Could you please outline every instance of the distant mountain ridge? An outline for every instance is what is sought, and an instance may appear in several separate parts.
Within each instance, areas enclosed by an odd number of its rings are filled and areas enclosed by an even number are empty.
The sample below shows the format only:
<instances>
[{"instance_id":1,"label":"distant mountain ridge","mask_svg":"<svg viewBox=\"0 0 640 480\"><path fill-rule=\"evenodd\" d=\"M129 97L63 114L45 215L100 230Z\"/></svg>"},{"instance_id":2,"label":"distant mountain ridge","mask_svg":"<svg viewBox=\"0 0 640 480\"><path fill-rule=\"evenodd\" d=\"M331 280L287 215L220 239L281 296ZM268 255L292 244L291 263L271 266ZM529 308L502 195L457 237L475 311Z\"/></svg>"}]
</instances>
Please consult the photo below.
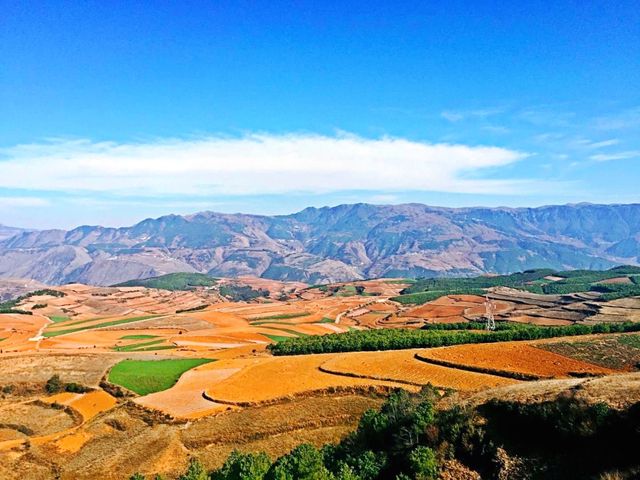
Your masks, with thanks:
<instances>
[{"instance_id":1,"label":"distant mountain ridge","mask_svg":"<svg viewBox=\"0 0 640 480\"><path fill-rule=\"evenodd\" d=\"M20 231L0 241L0 277L29 278L50 284L73 282L107 285L174 272L198 272L227 277L251 275L282 280L306 281L311 283L343 281L384 276L439 276L505 273L543 267L558 269L587 268L603 269L619 264L640 264L640 204L616 205L581 204L532 208L456 208L432 207L420 204L389 205L352 204L333 207L308 208L291 215L269 216L204 212L185 216L171 215L145 220L130 227L114 228L83 226L70 230Z\"/></svg>"}]
</instances>

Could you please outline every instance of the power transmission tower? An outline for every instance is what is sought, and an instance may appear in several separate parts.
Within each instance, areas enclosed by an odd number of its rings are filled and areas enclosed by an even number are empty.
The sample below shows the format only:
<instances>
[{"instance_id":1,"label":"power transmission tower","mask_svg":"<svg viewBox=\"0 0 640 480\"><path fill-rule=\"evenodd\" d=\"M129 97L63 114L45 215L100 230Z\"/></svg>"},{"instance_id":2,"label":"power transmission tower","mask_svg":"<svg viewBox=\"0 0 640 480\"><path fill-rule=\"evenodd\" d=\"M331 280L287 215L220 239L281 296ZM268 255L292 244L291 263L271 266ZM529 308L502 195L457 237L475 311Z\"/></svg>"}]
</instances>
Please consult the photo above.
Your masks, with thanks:
<instances>
[{"instance_id":1,"label":"power transmission tower","mask_svg":"<svg viewBox=\"0 0 640 480\"><path fill-rule=\"evenodd\" d=\"M485 296L485 303L484 301L485 308L486 328L489 332L496 329L494 314L495 316L496 307L495 303L487 296Z\"/></svg>"}]
</instances>

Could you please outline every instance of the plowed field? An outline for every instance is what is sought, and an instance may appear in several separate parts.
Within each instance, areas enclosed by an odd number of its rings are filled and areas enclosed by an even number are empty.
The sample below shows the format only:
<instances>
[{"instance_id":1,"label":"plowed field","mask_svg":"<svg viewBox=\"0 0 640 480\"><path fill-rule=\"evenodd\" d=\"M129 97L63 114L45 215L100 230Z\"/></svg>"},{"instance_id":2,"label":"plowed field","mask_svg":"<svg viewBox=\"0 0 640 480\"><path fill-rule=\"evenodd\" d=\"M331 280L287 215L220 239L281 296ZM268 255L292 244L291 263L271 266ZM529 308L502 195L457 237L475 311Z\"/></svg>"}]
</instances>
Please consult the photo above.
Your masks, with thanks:
<instances>
[{"instance_id":1,"label":"plowed field","mask_svg":"<svg viewBox=\"0 0 640 480\"><path fill-rule=\"evenodd\" d=\"M417 354L420 359L442 361L458 366L529 375L545 378L554 378L588 374L598 375L614 373L613 370L569 358L550 352L545 351L528 344L520 342L499 343L462 345L424 350Z\"/></svg>"}]
</instances>

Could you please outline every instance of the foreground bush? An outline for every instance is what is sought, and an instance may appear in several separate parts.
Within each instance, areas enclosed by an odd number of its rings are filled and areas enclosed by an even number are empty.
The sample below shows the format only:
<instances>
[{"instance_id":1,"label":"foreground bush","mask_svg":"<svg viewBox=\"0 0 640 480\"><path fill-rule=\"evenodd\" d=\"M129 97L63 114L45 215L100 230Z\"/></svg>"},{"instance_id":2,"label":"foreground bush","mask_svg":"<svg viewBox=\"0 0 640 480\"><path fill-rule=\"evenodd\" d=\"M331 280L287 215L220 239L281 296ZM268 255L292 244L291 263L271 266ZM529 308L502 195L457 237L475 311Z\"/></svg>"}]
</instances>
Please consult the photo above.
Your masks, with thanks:
<instances>
[{"instance_id":1,"label":"foreground bush","mask_svg":"<svg viewBox=\"0 0 640 480\"><path fill-rule=\"evenodd\" d=\"M440 396L433 388L427 387L419 394L410 394L403 390L394 391L379 410L370 410L364 413L356 430L335 445L327 445L320 449L308 444L301 445L272 462L266 454L233 452L220 469L207 473L198 460L193 460L180 480L418 480L436 480L448 460L454 460L486 478L524 478L550 480L597 479L611 471L632 472L616 478L632 479L640 466L637 448L640 437L640 403L619 411L604 404L589 404L575 398L562 396L553 401L527 404L494 400L476 409L457 406L445 410L437 409L435 403ZM517 458L518 475L514 477L509 467L512 458ZM137 474L131 480L144 480L144 476Z\"/></svg>"}]
</instances>

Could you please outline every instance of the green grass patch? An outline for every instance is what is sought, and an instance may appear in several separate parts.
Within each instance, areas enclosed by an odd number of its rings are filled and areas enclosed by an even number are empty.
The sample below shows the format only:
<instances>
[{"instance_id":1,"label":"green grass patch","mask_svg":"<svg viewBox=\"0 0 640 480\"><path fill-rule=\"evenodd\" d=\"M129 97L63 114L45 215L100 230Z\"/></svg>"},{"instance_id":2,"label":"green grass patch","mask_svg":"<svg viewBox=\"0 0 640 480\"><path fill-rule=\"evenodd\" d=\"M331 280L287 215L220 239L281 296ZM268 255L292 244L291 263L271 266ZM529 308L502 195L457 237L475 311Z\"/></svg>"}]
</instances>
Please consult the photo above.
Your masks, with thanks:
<instances>
[{"instance_id":1,"label":"green grass patch","mask_svg":"<svg viewBox=\"0 0 640 480\"><path fill-rule=\"evenodd\" d=\"M157 346L153 346L142 348L140 348L133 351L138 352L144 352L153 351L168 350L175 349L178 347L174 345L159 345Z\"/></svg>"},{"instance_id":2,"label":"green grass patch","mask_svg":"<svg viewBox=\"0 0 640 480\"><path fill-rule=\"evenodd\" d=\"M618 342L624 345L630 346L635 348L640 349L640 335L625 335L618 337Z\"/></svg>"},{"instance_id":3,"label":"green grass patch","mask_svg":"<svg viewBox=\"0 0 640 480\"><path fill-rule=\"evenodd\" d=\"M336 296L343 297L347 297L354 296L358 294L358 291L354 285L343 285L335 295Z\"/></svg>"},{"instance_id":4,"label":"green grass patch","mask_svg":"<svg viewBox=\"0 0 640 480\"><path fill-rule=\"evenodd\" d=\"M53 337L66 334L74 333L87 330L91 330L113 326L145 320L155 318L160 315L149 315L147 316L135 317L105 322L93 325L61 330L54 330L52 331L48 330L43 333L43 337Z\"/></svg>"},{"instance_id":5,"label":"green grass patch","mask_svg":"<svg viewBox=\"0 0 640 480\"><path fill-rule=\"evenodd\" d=\"M266 334L261 334L264 336L270 339L275 342L279 342L284 341L290 339L290 337L287 337L278 335Z\"/></svg>"},{"instance_id":6,"label":"green grass patch","mask_svg":"<svg viewBox=\"0 0 640 480\"><path fill-rule=\"evenodd\" d=\"M140 340L157 338L159 336L155 335L135 334L133 335L127 335L120 337L120 339L125 340Z\"/></svg>"},{"instance_id":7,"label":"green grass patch","mask_svg":"<svg viewBox=\"0 0 640 480\"><path fill-rule=\"evenodd\" d=\"M68 321L71 318L67 316L57 316L53 315L55 316L50 316L49 318L52 322L57 323Z\"/></svg>"},{"instance_id":8,"label":"green grass patch","mask_svg":"<svg viewBox=\"0 0 640 480\"><path fill-rule=\"evenodd\" d=\"M111 370L108 377L109 382L122 386L141 395L145 395L169 389L175 384L183 373L198 366L215 361L210 359L168 359L166 360L124 360L115 365Z\"/></svg>"},{"instance_id":9,"label":"green grass patch","mask_svg":"<svg viewBox=\"0 0 640 480\"><path fill-rule=\"evenodd\" d=\"M60 320L59 324L60 323L64 323L64 325L56 325L55 328L59 328L62 329L73 326L81 325L105 319L111 318L113 317L95 317L97 318L84 319L80 320L70 321ZM69 317L67 320L71 320Z\"/></svg>"},{"instance_id":10,"label":"green grass patch","mask_svg":"<svg viewBox=\"0 0 640 480\"><path fill-rule=\"evenodd\" d=\"M270 327L266 326L268 327L262 327L269 329L288 333L296 337L306 337L310 335L308 334L300 332L299 332L289 329L277 327Z\"/></svg>"},{"instance_id":11,"label":"green grass patch","mask_svg":"<svg viewBox=\"0 0 640 480\"><path fill-rule=\"evenodd\" d=\"M317 323L335 323L335 319L330 318L326 317L324 317Z\"/></svg>"},{"instance_id":12,"label":"green grass patch","mask_svg":"<svg viewBox=\"0 0 640 480\"><path fill-rule=\"evenodd\" d=\"M163 338L158 340L153 340L148 342L136 343L123 346L117 346L113 347L113 350L121 352L128 352L137 351L142 348L160 344L165 342Z\"/></svg>"}]
</instances>

